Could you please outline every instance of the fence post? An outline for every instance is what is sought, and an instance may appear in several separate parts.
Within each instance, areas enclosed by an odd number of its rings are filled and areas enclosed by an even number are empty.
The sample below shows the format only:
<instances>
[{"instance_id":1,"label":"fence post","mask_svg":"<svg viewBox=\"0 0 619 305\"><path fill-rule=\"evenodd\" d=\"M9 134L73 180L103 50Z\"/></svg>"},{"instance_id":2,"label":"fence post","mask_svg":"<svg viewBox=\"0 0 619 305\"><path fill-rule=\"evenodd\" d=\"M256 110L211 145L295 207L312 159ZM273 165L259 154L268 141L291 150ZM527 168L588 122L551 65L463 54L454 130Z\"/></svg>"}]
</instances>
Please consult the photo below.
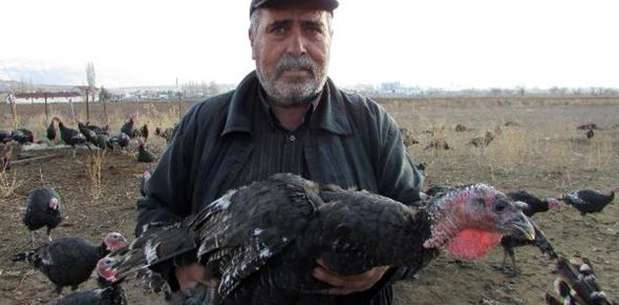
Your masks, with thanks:
<instances>
[{"instance_id":1,"label":"fence post","mask_svg":"<svg viewBox=\"0 0 619 305\"><path fill-rule=\"evenodd\" d=\"M44 94L45 110L46 122L46 126L49 125L49 119L48 102L48 93L46 93Z\"/></svg>"}]
</instances>

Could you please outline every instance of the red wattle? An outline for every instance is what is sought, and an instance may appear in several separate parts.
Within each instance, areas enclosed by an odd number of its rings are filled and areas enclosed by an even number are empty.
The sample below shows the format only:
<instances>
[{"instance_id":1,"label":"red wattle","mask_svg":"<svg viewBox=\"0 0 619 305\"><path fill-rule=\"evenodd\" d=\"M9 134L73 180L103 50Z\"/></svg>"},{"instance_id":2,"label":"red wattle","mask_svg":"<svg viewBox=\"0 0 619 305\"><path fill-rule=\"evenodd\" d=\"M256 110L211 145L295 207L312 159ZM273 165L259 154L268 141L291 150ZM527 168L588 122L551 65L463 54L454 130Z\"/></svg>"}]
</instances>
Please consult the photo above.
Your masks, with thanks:
<instances>
[{"instance_id":1,"label":"red wattle","mask_svg":"<svg viewBox=\"0 0 619 305\"><path fill-rule=\"evenodd\" d=\"M484 231L477 229L466 229L461 231L448 243L446 248L450 255L457 259L466 260L476 260L486 255L489 251L500 243L502 236L501 234Z\"/></svg>"}]
</instances>

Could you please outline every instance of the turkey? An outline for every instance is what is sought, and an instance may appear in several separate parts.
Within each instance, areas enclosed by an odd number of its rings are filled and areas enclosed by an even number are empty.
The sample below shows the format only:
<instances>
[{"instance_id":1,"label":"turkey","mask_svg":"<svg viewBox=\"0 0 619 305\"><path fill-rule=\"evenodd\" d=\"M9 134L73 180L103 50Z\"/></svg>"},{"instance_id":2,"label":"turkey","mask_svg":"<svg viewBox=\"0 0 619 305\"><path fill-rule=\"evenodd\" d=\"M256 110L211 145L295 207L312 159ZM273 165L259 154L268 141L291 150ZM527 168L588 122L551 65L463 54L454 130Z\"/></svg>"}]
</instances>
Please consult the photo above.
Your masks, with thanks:
<instances>
[{"instance_id":1,"label":"turkey","mask_svg":"<svg viewBox=\"0 0 619 305\"><path fill-rule=\"evenodd\" d=\"M73 147L73 157L76 153L75 148L76 145L82 145L87 144L87 139L77 130L66 127L62 121L58 117L54 117L53 120L56 120L58 124L60 130L61 138L65 143L65 144L69 145ZM89 150L91 148L88 146Z\"/></svg>"},{"instance_id":2,"label":"turkey","mask_svg":"<svg viewBox=\"0 0 619 305\"><path fill-rule=\"evenodd\" d=\"M33 250L17 254L12 257L13 262L26 260L33 265L34 268L40 270L55 285L57 294L60 294L65 286L70 286L74 291L83 282L88 280L98 261L112 251L122 248L127 246L127 240L119 233L113 232L106 235L100 246L94 246L84 239L77 237L70 237L60 238L53 241L46 245Z\"/></svg>"},{"instance_id":3,"label":"turkey","mask_svg":"<svg viewBox=\"0 0 619 305\"><path fill-rule=\"evenodd\" d=\"M62 207L59 194L54 189L47 187L39 187L30 192L27 199L27 206L25 214L23 218L23 222L31 233L31 240L33 248L36 244L35 240L34 231L43 227L47 227L47 233L48 239L51 243L51 230L58 226L62 220Z\"/></svg>"},{"instance_id":4,"label":"turkey","mask_svg":"<svg viewBox=\"0 0 619 305\"><path fill-rule=\"evenodd\" d=\"M23 128L18 128L20 129L16 129L11 132L11 138L15 141L22 145L29 143L33 143L34 141L34 137L33 132L27 129Z\"/></svg>"},{"instance_id":5,"label":"turkey","mask_svg":"<svg viewBox=\"0 0 619 305\"><path fill-rule=\"evenodd\" d=\"M11 132L9 131L4 130L0 130L0 143L6 143L12 140L11 136Z\"/></svg>"},{"instance_id":6,"label":"turkey","mask_svg":"<svg viewBox=\"0 0 619 305\"><path fill-rule=\"evenodd\" d=\"M107 140L106 145L106 146L112 150L113 150L115 145L117 145L122 149L126 148L130 143L130 137L126 134L121 132L120 134L111 137Z\"/></svg>"},{"instance_id":7,"label":"turkey","mask_svg":"<svg viewBox=\"0 0 619 305\"><path fill-rule=\"evenodd\" d=\"M106 148L106 142L108 138L103 130L97 129L92 129L88 127L88 125L83 124L80 122L78 122L78 128L81 134L85 137L87 141L93 144L100 149L103 150ZM101 133L97 133L98 130Z\"/></svg>"},{"instance_id":8,"label":"turkey","mask_svg":"<svg viewBox=\"0 0 619 305\"><path fill-rule=\"evenodd\" d=\"M143 138L145 143L146 142L147 142L149 135L149 129L147 124L145 124L138 130L137 131L137 135Z\"/></svg>"},{"instance_id":9,"label":"turkey","mask_svg":"<svg viewBox=\"0 0 619 305\"><path fill-rule=\"evenodd\" d=\"M554 283L556 294L560 297L561 301L547 292L545 298L548 305L616 305L617 303L613 301L604 293L599 285L591 263L587 258L579 257L575 257L571 261L561 257L557 259L556 270L559 275Z\"/></svg>"},{"instance_id":10,"label":"turkey","mask_svg":"<svg viewBox=\"0 0 619 305\"><path fill-rule=\"evenodd\" d=\"M516 263L514 248L530 245L538 247L542 253L546 254L549 258L556 258L557 256L554 249L541 230L536 224L532 222L536 231L535 239L531 240L519 234L509 234L504 236L501 240L501 245L504 251L504 257L502 266L503 270L507 270L507 258L510 257L512 270L515 274L520 273ZM523 212L527 217L532 217L534 214L547 211L550 209L558 209L561 205L559 201L553 198L541 199L523 189L518 191L510 192L506 194L511 200L527 203L521 207Z\"/></svg>"},{"instance_id":11,"label":"turkey","mask_svg":"<svg viewBox=\"0 0 619 305\"><path fill-rule=\"evenodd\" d=\"M376 266L408 266L413 274L428 264L443 249L458 259L478 259L499 243L502 234L519 231L533 239L533 226L510 199L490 186L479 184L456 190L435 198L424 207L416 209L381 196L364 191L344 190L335 186L322 186L291 174L276 174L269 178L229 192L218 200L206 205L197 214L171 226L145 228L146 232L124 251L108 256L116 261L116 277L122 279L130 273L171 259L189 255L205 265L210 276L203 281L209 286L204 295L209 299L204 304L335 304L338 300L352 296L329 296L315 293L330 287L311 276L318 257L327 268L341 275L359 274ZM180 259L174 259L174 264L182 264Z\"/></svg>"},{"instance_id":12,"label":"turkey","mask_svg":"<svg viewBox=\"0 0 619 305\"><path fill-rule=\"evenodd\" d=\"M107 278L111 265L111 261L104 258L97 263L96 270L98 276L98 280L101 284L101 288L75 292L53 302L49 305L126 305L127 303L123 290L119 283L113 283L114 278Z\"/></svg>"},{"instance_id":13,"label":"turkey","mask_svg":"<svg viewBox=\"0 0 619 305\"><path fill-rule=\"evenodd\" d=\"M85 125L85 127L93 131L97 134L109 135L109 125L103 126L105 127L100 127L95 125L91 125L89 121L87 121Z\"/></svg>"},{"instance_id":14,"label":"turkey","mask_svg":"<svg viewBox=\"0 0 619 305\"><path fill-rule=\"evenodd\" d=\"M138 162L142 162L147 163L153 162L156 160L156 156L152 153L146 150L144 141L141 137L138 140L139 145L137 155L136 153L136 158Z\"/></svg>"},{"instance_id":15,"label":"turkey","mask_svg":"<svg viewBox=\"0 0 619 305\"><path fill-rule=\"evenodd\" d=\"M46 136L50 141L55 142L57 137L57 129L55 125L55 121L56 122L53 118L46 131Z\"/></svg>"},{"instance_id":16,"label":"turkey","mask_svg":"<svg viewBox=\"0 0 619 305\"><path fill-rule=\"evenodd\" d=\"M163 129L159 127L156 127L155 131L155 135L159 136L165 139L166 141L166 143L170 143L175 133L177 126L176 124L174 127Z\"/></svg>"},{"instance_id":17,"label":"turkey","mask_svg":"<svg viewBox=\"0 0 619 305\"><path fill-rule=\"evenodd\" d=\"M472 145L476 147L486 147L495 139L495 135L491 132L487 131L483 137L479 136L474 138L470 140L468 144Z\"/></svg>"},{"instance_id":18,"label":"turkey","mask_svg":"<svg viewBox=\"0 0 619 305\"><path fill-rule=\"evenodd\" d=\"M142 176L139 177L139 181L140 185L139 186L140 194L145 198L148 190L148 182L150 179L152 175L150 171L146 170L145 170Z\"/></svg>"},{"instance_id":19,"label":"turkey","mask_svg":"<svg viewBox=\"0 0 619 305\"><path fill-rule=\"evenodd\" d=\"M604 194L596 191L587 189L583 190L579 190L562 196L558 199L570 205L579 210L582 215L601 212L605 207L613 201L615 196L615 192L619 192L619 187L608 194Z\"/></svg>"},{"instance_id":20,"label":"turkey","mask_svg":"<svg viewBox=\"0 0 619 305\"><path fill-rule=\"evenodd\" d=\"M121 133L123 133L127 135L132 139L136 137L138 132L137 131L134 127L135 122L137 118L137 114L132 114L128 119L122 126L121 129Z\"/></svg>"}]
</instances>

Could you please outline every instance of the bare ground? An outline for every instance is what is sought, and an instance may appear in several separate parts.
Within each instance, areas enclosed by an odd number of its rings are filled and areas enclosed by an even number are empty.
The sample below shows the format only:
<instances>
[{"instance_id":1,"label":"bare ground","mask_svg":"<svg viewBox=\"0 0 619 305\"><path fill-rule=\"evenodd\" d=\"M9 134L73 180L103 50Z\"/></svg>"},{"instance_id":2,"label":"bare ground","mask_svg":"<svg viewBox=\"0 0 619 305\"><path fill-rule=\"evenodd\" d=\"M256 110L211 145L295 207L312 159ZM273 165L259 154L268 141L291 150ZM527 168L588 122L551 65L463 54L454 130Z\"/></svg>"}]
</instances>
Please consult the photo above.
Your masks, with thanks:
<instances>
[{"instance_id":1,"label":"bare ground","mask_svg":"<svg viewBox=\"0 0 619 305\"><path fill-rule=\"evenodd\" d=\"M584 187L606 190L619 186L619 129L611 128L619 122L619 100L556 101L511 100L435 100L390 101L383 104L401 125L411 130L423 144L410 147L411 155L418 161L427 163L427 185L488 182L505 191L523 188L544 196L551 196ZM4 212L0 214L0 304L17 305L45 303L55 298L51 284L39 273L22 263L14 264L9 259L11 255L29 248L27 229L21 223L27 191L44 184L54 186L61 195L66 217L63 225L54 231L55 237L77 235L98 243L106 232L118 231L132 238L136 215L135 202L138 197L137 176L150 166L135 162L130 154L114 153L106 155L103 171L103 185L96 199L86 171L87 153L81 152L74 160L69 152L59 158L16 167L8 174L22 184L15 194L0 200L0 206ZM399 282L396 287L397 304L483 304L543 304L543 293L552 289L552 264L533 248L518 248L517 257L522 274L514 277L497 270L504 256L499 248L478 263L458 262L446 257L438 258L414 280ZM590 258L607 293L612 296L619 296L619 242L619 206L615 203L600 214L583 217L573 209L547 212L534 217L559 252L569 255L581 254ZM143 294L140 288L130 282L126 286L130 304L164 304L161 296ZM501 126L501 133L487 149L478 149L466 144L470 138L488 131L497 132L497 126ZM574 127L592 121L605 128L589 141ZM424 150L422 146L436 138L445 138L454 149L447 151ZM458 122L475 130L458 134L452 129ZM518 122L518 127L504 127L507 121ZM422 131L435 128L434 136ZM95 287L92 280L81 287Z\"/></svg>"}]
</instances>

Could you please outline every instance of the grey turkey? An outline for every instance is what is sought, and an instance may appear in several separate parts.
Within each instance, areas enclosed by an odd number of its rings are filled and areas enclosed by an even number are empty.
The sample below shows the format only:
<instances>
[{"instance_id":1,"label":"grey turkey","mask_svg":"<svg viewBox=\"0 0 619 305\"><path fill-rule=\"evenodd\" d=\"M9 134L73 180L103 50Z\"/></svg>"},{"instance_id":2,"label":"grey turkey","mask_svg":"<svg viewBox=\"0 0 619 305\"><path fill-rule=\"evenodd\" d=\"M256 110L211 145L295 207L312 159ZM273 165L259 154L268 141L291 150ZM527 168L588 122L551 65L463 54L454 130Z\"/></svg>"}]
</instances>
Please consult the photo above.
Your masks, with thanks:
<instances>
[{"instance_id":1,"label":"grey turkey","mask_svg":"<svg viewBox=\"0 0 619 305\"><path fill-rule=\"evenodd\" d=\"M533 221L532 223L535 229L535 239L531 240L520 234L509 234L504 236L501 240L501 245L504 251L504 257L502 267L503 270L507 270L507 259L509 256L511 263L511 271L517 274L519 270L516 263L514 248L525 246L535 246L543 253L553 259L558 257L554 248L537 225ZM545 212L551 209L558 209L561 205L559 201L553 198L541 199L525 190L520 190L505 194L512 200L526 203L526 205L522 205L522 211L527 217L531 217L536 214L541 212Z\"/></svg>"},{"instance_id":2,"label":"grey turkey","mask_svg":"<svg viewBox=\"0 0 619 305\"><path fill-rule=\"evenodd\" d=\"M68 286L75 290L78 286L89 278L98 261L112 251L128 246L127 240L119 233L113 232L106 235L102 243L98 246L91 245L89 242L82 238L76 237L66 237L53 240L48 244L40 247L32 251L28 251L14 255L11 261L27 261L36 269L42 272L55 286L55 291L59 294L62 292L63 288Z\"/></svg>"},{"instance_id":3,"label":"grey turkey","mask_svg":"<svg viewBox=\"0 0 619 305\"><path fill-rule=\"evenodd\" d=\"M122 132L120 134L116 135L113 136L108 139L106 143L107 147L113 150L116 145L123 149L129 146L130 142L130 137L126 134Z\"/></svg>"},{"instance_id":4,"label":"grey turkey","mask_svg":"<svg viewBox=\"0 0 619 305\"><path fill-rule=\"evenodd\" d=\"M31 237L32 247L36 246L34 232L35 231L46 226L48 239L51 242L51 230L58 226L62 221L62 214L63 210L59 194L52 188L48 187L40 187L31 191L27 197L26 206L26 211L23 218L23 222L31 233Z\"/></svg>"},{"instance_id":5,"label":"grey turkey","mask_svg":"<svg viewBox=\"0 0 619 305\"><path fill-rule=\"evenodd\" d=\"M245 304L249 305L278 304L335 304L342 300L349 300L355 296L327 296L316 292L330 287L311 276L317 259L321 258L327 268L341 275L359 274L376 266L407 266L412 273L416 273L438 255L442 248L458 259L478 259L498 244L502 235L518 231L534 239L533 226L512 201L502 193L489 186L480 184L456 190L435 198L424 207L414 208L381 196L364 191L345 190L335 186L322 186L291 174L276 174L265 180L231 191L219 199L204 206L199 213L173 225L160 227L152 226L128 248L108 256L116 261L116 276L120 279L131 273L172 259L178 265L192 261L183 257L192 257L205 266L211 276L205 279L208 286L203 295L208 298L203 304Z\"/></svg>"},{"instance_id":6,"label":"grey turkey","mask_svg":"<svg viewBox=\"0 0 619 305\"><path fill-rule=\"evenodd\" d=\"M52 302L48 305L126 305L127 303L125 295L120 283L113 282L112 279L106 277L109 273L111 261L107 260L104 258L97 263L96 270L99 282L101 287L96 289L92 289L75 292Z\"/></svg>"},{"instance_id":7,"label":"grey turkey","mask_svg":"<svg viewBox=\"0 0 619 305\"><path fill-rule=\"evenodd\" d=\"M554 283L555 292L559 298L548 293L544 297L548 305L614 305L618 304L610 298L601 288L597 281L597 277L593 269L591 262L586 258L577 256L569 260L562 257L558 258L555 268L558 274L558 276Z\"/></svg>"},{"instance_id":8,"label":"grey turkey","mask_svg":"<svg viewBox=\"0 0 619 305\"><path fill-rule=\"evenodd\" d=\"M153 162L156 160L156 156L151 152L147 150L146 150L144 141L141 137L138 140L139 145L138 147L138 151L136 154L136 159L138 162L142 162L147 163Z\"/></svg>"},{"instance_id":9,"label":"grey turkey","mask_svg":"<svg viewBox=\"0 0 619 305\"><path fill-rule=\"evenodd\" d=\"M582 215L601 212L607 205L613 202L615 196L615 192L619 192L619 188L618 188L607 194L604 194L597 191L588 189L580 190L563 195L559 199L577 209Z\"/></svg>"}]
</instances>

